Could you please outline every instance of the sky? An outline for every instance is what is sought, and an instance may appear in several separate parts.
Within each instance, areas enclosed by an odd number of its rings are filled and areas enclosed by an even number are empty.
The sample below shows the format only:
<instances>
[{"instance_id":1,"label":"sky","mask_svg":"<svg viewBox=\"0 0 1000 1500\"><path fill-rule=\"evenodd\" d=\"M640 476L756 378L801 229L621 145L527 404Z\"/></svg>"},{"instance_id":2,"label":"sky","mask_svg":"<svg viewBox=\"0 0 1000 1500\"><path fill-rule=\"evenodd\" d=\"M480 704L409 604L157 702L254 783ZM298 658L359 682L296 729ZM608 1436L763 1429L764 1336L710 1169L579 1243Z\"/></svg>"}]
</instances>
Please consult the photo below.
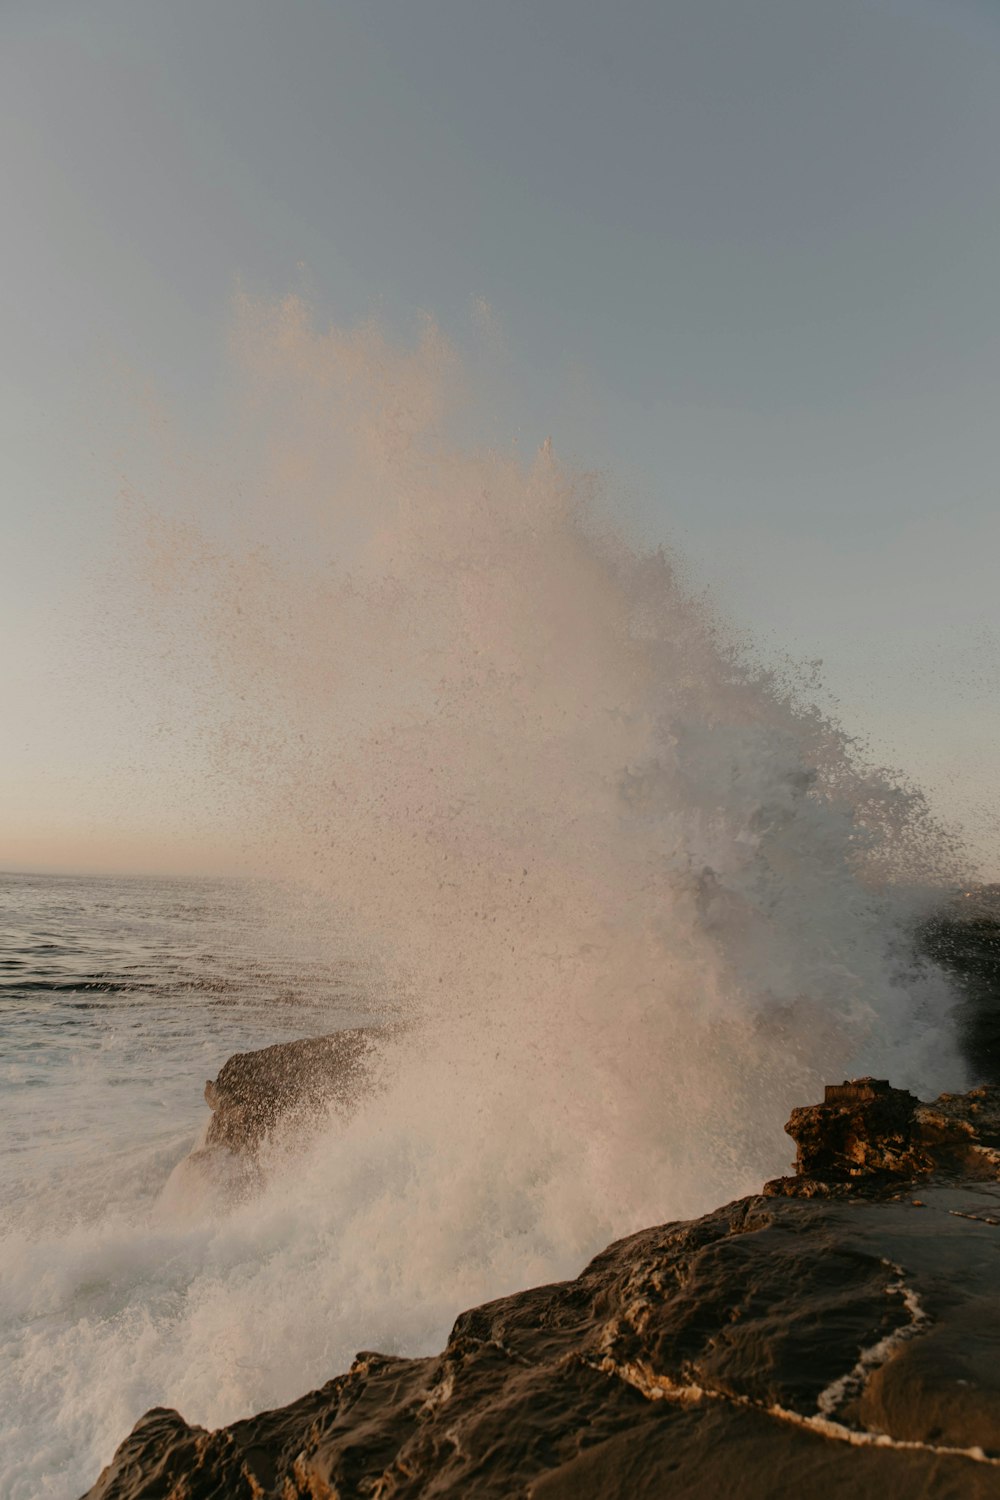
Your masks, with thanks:
<instances>
[{"instance_id":1,"label":"sky","mask_svg":"<svg viewBox=\"0 0 1000 1500\"><path fill-rule=\"evenodd\" d=\"M0 868L224 868L231 810L189 802L189 772L144 711L127 712L102 656L94 602L116 589L113 558L121 484L145 405L162 402L195 431L220 399L236 287L266 298L304 290L321 316L346 325L376 313L401 338L428 312L473 360L484 307L503 350L495 419L528 447L551 435L560 453L610 472L623 525L679 546L734 620L773 652L821 662L828 700L878 759L904 768L964 835L985 876L999 879L1000 608L997 601L1000 354L1000 6L981 0L574 0L211 0L1 1L0 10L0 164L5 212L0 285Z\"/></svg>"}]
</instances>

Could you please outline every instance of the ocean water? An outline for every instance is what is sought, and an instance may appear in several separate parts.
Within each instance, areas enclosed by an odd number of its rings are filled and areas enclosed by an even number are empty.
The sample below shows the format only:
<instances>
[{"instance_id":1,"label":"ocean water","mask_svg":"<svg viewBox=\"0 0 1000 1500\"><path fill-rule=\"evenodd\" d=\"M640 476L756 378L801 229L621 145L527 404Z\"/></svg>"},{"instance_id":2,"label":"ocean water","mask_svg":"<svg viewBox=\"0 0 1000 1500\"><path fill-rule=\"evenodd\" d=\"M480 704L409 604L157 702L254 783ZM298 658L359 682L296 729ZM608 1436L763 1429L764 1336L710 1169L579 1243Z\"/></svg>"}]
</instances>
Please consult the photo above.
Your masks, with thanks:
<instances>
[{"instance_id":1,"label":"ocean water","mask_svg":"<svg viewBox=\"0 0 1000 1500\"><path fill-rule=\"evenodd\" d=\"M181 754L193 729L236 798L263 880L237 898L212 884L7 882L14 936L4 1036L4 1216L0 1246L0 1494L13 1500L65 1500L83 1491L143 1410L159 1403L210 1426L289 1400L345 1368L358 1348L414 1353L439 1347L459 1310L520 1287L572 1275L613 1237L708 1210L788 1168L784 1120L828 1081L871 1072L927 1096L965 1082L948 975L915 951L916 928L963 873L960 853L906 779L873 764L794 672L759 659L669 552L623 535L597 482L552 452L480 446L456 436L457 360L435 329L397 349L375 329L317 330L294 298L275 308L244 307L235 338L234 430L137 482L112 599L139 672L163 671L161 715L175 714ZM385 1044L371 1093L304 1142L275 1141L259 1192L242 1201L190 1191L181 1161L204 1118L200 1088L231 1051L391 1013L408 1023Z\"/></svg>"},{"instance_id":2,"label":"ocean water","mask_svg":"<svg viewBox=\"0 0 1000 1500\"><path fill-rule=\"evenodd\" d=\"M297 947L294 929L269 930L261 894L250 882L34 875L0 873L0 1124L4 1146L0 1172L0 1211L7 1221L36 1212L46 1195L54 1195L68 1212L103 1212L120 1192L156 1195L171 1164L188 1149L207 1116L202 1087L231 1053L332 1030L367 1017L354 976L328 962L308 939Z\"/></svg>"},{"instance_id":3,"label":"ocean water","mask_svg":"<svg viewBox=\"0 0 1000 1500\"><path fill-rule=\"evenodd\" d=\"M110 1330L128 1302L117 1283L138 1251L147 1258L135 1273L153 1307L171 1278L156 1207L173 1170L197 1142L209 1117L202 1088L232 1053L371 1021L373 987L343 962L332 962L314 932L302 931L303 897L290 910L280 892L245 881L1 873L0 884L0 1253L4 1268L0 1296L0 1384L4 1391L0 1424L0 1495L7 1496L76 1495L96 1476L98 1453L108 1456L108 1438L95 1450L93 1440L105 1398L118 1403L87 1361L76 1375L62 1364L60 1350L76 1317L84 1324L103 1308ZM131 1362L139 1351L113 1340L105 1350ZM92 1387L74 1412L70 1393L81 1379ZM181 1271L173 1292L183 1298L185 1271Z\"/></svg>"}]
</instances>

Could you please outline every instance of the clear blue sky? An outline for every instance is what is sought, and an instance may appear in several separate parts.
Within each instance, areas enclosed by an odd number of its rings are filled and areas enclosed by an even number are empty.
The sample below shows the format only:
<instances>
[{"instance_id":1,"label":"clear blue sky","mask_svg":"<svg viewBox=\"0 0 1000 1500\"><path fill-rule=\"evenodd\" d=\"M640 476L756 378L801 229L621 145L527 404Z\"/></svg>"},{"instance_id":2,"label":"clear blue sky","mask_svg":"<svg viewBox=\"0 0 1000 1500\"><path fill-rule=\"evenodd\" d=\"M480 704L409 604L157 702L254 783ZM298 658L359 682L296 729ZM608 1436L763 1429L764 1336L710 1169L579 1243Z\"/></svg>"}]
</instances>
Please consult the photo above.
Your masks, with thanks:
<instances>
[{"instance_id":1,"label":"clear blue sky","mask_svg":"<svg viewBox=\"0 0 1000 1500\"><path fill-rule=\"evenodd\" d=\"M377 309L394 330L429 310L462 345L476 298L493 307L507 353L497 423L621 475L617 504L646 535L678 541L736 618L773 649L819 658L846 722L925 785L944 814L962 822L993 875L1000 871L996 754L1000 731L1000 504L1000 6L975 0L530 0L210 0L7 1L0 12L0 161L5 209L0 286L0 502L3 518L0 689L0 863L136 863L159 826L148 807L181 808L177 772L148 745L130 745L101 691L83 691L77 631L114 528L114 453L129 443L129 393L149 382L195 425L219 386L235 278L265 296L305 285L324 315L346 323ZM111 761L135 783L126 795L105 774ZM182 865L194 847L177 838L170 859Z\"/></svg>"}]
</instances>

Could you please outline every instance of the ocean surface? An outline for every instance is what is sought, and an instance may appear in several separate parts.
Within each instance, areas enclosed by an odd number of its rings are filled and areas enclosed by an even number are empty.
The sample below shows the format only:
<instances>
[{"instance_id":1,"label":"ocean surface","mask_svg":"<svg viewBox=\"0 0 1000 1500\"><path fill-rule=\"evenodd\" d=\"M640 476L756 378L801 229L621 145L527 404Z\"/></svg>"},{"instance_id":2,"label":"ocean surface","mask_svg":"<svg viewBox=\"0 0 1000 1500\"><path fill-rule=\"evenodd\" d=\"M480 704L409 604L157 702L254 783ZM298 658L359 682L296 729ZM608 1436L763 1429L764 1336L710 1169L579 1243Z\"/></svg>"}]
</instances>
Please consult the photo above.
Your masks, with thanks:
<instances>
[{"instance_id":1,"label":"ocean surface","mask_svg":"<svg viewBox=\"0 0 1000 1500\"><path fill-rule=\"evenodd\" d=\"M104 1388L94 1381L94 1360L138 1359L135 1307L123 1286L134 1286L142 1309L138 1321L170 1316L162 1298L183 1300L193 1268L176 1245L171 1255L156 1238L157 1204L174 1168L195 1144L209 1116L202 1088L232 1053L370 1020L360 976L330 959L315 924L301 925L309 901L300 894L290 906L276 889L236 880L84 877L0 874L0 1389L0 1495L5 1500L76 1496L93 1480L114 1441L102 1430L102 1408L116 1409L117 1427L126 1415L114 1393L129 1390L143 1404L126 1368L106 1371ZM93 1319L104 1328L103 1338L87 1336ZM66 1352L76 1330L76 1355Z\"/></svg>"},{"instance_id":2,"label":"ocean surface","mask_svg":"<svg viewBox=\"0 0 1000 1500\"><path fill-rule=\"evenodd\" d=\"M269 918L273 893L248 881L59 876L0 874L0 1173L0 1210L9 1222L44 1218L55 1195L68 1213L98 1213L119 1195L134 1203L139 1182L155 1197L174 1162L190 1148L208 1116L201 1090L232 1053L355 1024L366 1017L356 978L324 957L314 933L303 937L283 905L280 926Z\"/></svg>"}]
</instances>

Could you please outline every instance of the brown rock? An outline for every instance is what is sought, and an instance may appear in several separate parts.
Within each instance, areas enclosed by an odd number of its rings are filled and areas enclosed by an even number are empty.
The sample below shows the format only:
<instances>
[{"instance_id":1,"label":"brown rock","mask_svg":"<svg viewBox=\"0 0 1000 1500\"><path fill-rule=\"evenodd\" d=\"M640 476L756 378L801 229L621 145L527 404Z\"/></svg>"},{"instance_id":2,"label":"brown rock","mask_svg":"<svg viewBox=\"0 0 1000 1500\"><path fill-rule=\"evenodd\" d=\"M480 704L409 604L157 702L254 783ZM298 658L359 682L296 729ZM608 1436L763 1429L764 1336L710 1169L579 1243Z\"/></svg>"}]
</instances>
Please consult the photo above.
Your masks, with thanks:
<instances>
[{"instance_id":1,"label":"brown rock","mask_svg":"<svg viewBox=\"0 0 1000 1500\"><path fill-rule=\"evenodd\" d=\"M290 1406L208 1433L159 1408L143 1417L85 1500L345 1500L349 1497L454 1500L657 1500L670 1495L692 1500L797 1500L803 1493L878 1500L1000 1500L1000 1184L925 1175L918 1210L907 1196L856 1196L851 1173L870 1161L879 1180L898 1183L899 1163L936 1151L979 1150L995 1125L996 1092L947 1097L930 1107L872 1080L860 1080L812 1111L802 1111L808 1165L848 1173L811 1198L750 1197L690 1223L648 1229L608 1247L575 1280L522 1292L461 1314L441 1355L417 1360L362 1353L348 1372ZM830 1120L835 1140L824 1155L817 1121Z\"/></svg>"},{"instance_id":2,"label":"brown rock","mask_svg":"<svg viewBox=\"0 0 1000 1500\"><path fill-rule=\"evenodd\" d=\"M209 1203L236 1201L256 1191L264 1180L260 1159L263 1148L280 1133L282 1148L302 1149L333 1108L346 1113L377 1086L377 1073L385 1042L403 1029L399 1025L351 1029L230 1056L216 1078L205 1083L204 1096L212 1112L200 1143L176 1166L160 1198L173 1212L181 1214Z\"/></svg>"},{"instance_id":3,"label":"brown rock","mask_svg":"<svg viewBox=\"0 0 1000 1500\"><path fill-rule=\"evenodd\" d=\"M255 1153L280 1120L306 1122L327 1109L331 1103L348 1108L370 1082L379 1039L387 1033L374 1028L359 1028L232 1055L215 1078L205 1084L205 1098L213 1112L204 1143L205 1147L223 1147L237 1153Z\"/></svg>"},{"instance_id":4,"label":"brown rock","mask_svg":"<svg viewBox=\"0 0 1000 1500\"><path fill-rule=\"evenodd\" d=\"M892 1088L887 1081L867 1077L826 1086L824 1103L794 1109L785 1130L797 1144L796 1177L775 1179L764 1186L767 1196L840 1196L853 1191L870 1193L897 1188L905 1182L931 1177L1000 1180L1000 1086L986 1085L962 1095L946 1094L926 1105L906 1091Z\"/></svg>"}]
</instances>

